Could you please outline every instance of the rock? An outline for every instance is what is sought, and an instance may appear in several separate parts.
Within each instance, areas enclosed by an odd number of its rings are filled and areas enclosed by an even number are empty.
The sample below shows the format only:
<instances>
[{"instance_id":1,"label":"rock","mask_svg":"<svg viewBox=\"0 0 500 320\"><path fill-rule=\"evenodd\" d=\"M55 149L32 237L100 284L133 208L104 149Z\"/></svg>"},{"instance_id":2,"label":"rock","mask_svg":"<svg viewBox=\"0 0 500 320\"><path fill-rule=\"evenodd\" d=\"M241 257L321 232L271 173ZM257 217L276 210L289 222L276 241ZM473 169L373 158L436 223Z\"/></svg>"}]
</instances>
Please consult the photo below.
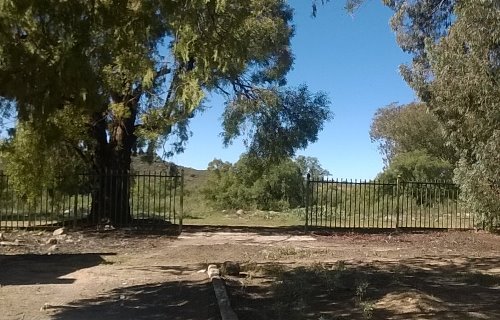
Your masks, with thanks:
<instances>
[{"instance_id":1,"label":"rock","mask_svg":"<svg viewBox=\"0 0 500 320\"><path fill-rule=\"evenodd\" d=\"M207 275L208 273L209 278L218 277L220 276L220 274L219 270L216 265L209 265L207 271Z\"/></svg>"},{"instance_id":2,"label":"rock","mask_svg":"<svg viewBox=\"0 0 500 320\"><path fill-rule=\"evenodd\" d=\"M0 241L4 241L5 239L4 235L2 234L4 233L0 233Z\"/></svg>"},{"instance_id":3,"label":"rock","mask_svg":"<svg viewBox=\"0 0 500 320\"><path fill-rule=\"evenodd\" d=\"M56 246L55 244L53 245L52 246L48 248L48 253L51 254L51 253L56 251L57 250L58 250L57 244Z\"/></svg>"},{"instance_id":4,"label":"rock","mask_svg":"<svg viewBox=\"0 0 500 320\"><path fill-rule=\"evenodd\" d=\"M63 228L59 228L54 231L53 234L54 236L58 236L63 234L67 231L66 230L63 226Z\"/></svg>"},{"instance_id":5,"label":"rock","mask_svg":"<svg viewBox=\"0 0 500 320\"><path fill-rule=\"evenodd\" d=\"M55 238L51 238L47 240L46 244L49 244L54 245L58 243L58 240Z\"/></svg>"},{"instance_id":6,"label":"rock","mask_svg":"<svg viewBox=\"0 0 500 320\"><path fill-rule=\"evenodd\" d=\"M238 276L240 273L240 264L236 262L232 261L225 261L222 266L221 268L221 272L223 275Z\"/></svg>"},{"instance_id":7,"label":"rock","mask_svg":"<svg viewBox=\"0 0 500 320\"><path fill-rule=\"evenodd\" d=\"M245 213L243 209L240 209L236 211L236 214L239 215L243 215Z\"/></svg>"}]
</instances>

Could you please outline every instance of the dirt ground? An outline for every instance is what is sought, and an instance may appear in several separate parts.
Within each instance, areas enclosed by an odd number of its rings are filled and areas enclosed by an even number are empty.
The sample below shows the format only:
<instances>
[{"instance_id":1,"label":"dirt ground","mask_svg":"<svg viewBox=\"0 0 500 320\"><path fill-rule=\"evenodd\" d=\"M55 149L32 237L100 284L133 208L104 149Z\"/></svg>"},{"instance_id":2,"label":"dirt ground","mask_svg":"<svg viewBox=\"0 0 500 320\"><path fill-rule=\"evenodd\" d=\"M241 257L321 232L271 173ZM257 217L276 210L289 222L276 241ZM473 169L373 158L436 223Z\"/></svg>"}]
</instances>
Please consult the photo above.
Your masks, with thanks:
<instances>
[{"instance_id":1,"label":"dirt ground","mask_svg":"<svg viewBox=\"0 0 500 320\"><path fill-rule=\"evenodd\" d=\"M319 264L328 268L342 262L350 273L368 275L369 288L366 295L371 301L373 319L500 319L500 236L483 232L468 231L395 233L302 232L292 228L185 227L181 236L170 236L168 232L142 233L131 231L116 231L68 230L65 235L53 236L51 232L31 231L5 232L0 250L0 319L219 319L217 304L211 286L202 270L212 263L220 264L228 260L240 262L244 268L250 266L281 266L285 272ZM241 277L227 280L234 309L242 319L271 319L278 317L272 309L276 304L272 295L274 276L270 273L246 273ZM348 284L346 291L333 300L314 300L312 305L304 306L304 319L361 319L366 316L356 307ZM309 281L314 285L314 274Z\"/></svg>"}]
</instances>

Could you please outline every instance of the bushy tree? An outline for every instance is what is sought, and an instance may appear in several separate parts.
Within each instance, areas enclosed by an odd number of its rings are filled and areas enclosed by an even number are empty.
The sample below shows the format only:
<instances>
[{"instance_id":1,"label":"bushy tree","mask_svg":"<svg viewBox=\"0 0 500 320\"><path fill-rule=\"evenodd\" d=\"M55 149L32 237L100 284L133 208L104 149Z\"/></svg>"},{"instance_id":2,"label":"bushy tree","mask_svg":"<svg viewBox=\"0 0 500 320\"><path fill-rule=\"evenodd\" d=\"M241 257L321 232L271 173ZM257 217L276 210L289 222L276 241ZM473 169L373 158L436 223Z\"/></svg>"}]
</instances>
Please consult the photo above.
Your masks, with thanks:
<instances>
[{"instance_id":1,"label":"bushy tree","mask_svg":"<svg viewBox=\"0 0 500 320\"><path fill-rule=\"evenodd\" d=\"M295 158L295 163L299 166L301 173L304 177L309 174L311 178L315 179L319 179L324 177L330 175L330 172L322 167L318 159L315 157L304 156L300 155Z\"/></svg>"},{"instance_id":2,"label":"bushy tree","mask_svg":"<svg viewBox=\"0 0 500 320\"><path fill-rule=\"evenodd\" d=\"M403 49L413 55L413 62L411 66L402 66L402 73L406 81L414 88L418 95L438 118L444 130L446 140L456 152L458 159L455 180L460 184L462 191L461 195L475 212L487 218L490 223L500 215L499 168L500 95L499 91L500 3L495 0L476 1L472 0L457 1L453 0L384 0L385 4L395 10L391 23L397 34L398 42Z\"/></svg>"},{"instance_id":3,"label":"bushy tree","mask_svg":"<svg viewBox=\"0 0 500 320\"><path fill-rule=\"evenodd\" d=\"M380 151L384 158L386 165L390 164L394 157L402 153L406 153L418 150L424 151L429 155L449 162L452 164L456 161L455 150L448 145L442 126L435 114L432 113L424 103L412 103L405 105L399 105L394 103L378 109L375 114L370 129L370 137L373 142L378 142Z\"/></svg>"},{"instance_id":4,"label":"bushy tree","mask_svg":"<svg viewBox=\"0 0 500 320\"><path fill-rule=\"evenodd\" d=\"M453 170L456 161L455 150L448 146L442 126L436 116L422 103L412 103L407 105L400 105L394 104L378 109L375 115L371 126L370 135L372 141L379 143L379 150L384 157L385 169L377 178L387 181L395 181L398 175L403 179L407 181L452 180Z\"/></svg>"},{"instance_id":5,"label":"bushy tree","mask_svg":"<svg viewBox=\"0 0 500 320\"><path fill-rule=\"evenodd\" d=\"M124 0L75 1L35 0L20 1L0 0L0 105L3 112L10 112L22 129L4 149L4 160L8 162L7 171L23 190L34 189L37 184L25 184L19 172L43 173L38 179L51 179L47 174L57 171L58 163L70 163L77 157L96 172L108 170L129 171L130 157L139 136L143 143L159 144L174 136L171 152L181 152L189 135L187 123L202 106L206 92L215 90L226 94L231 106L238 104L242 96L253 97L259 92L272 96L276 86L284 83L284 77L291 65L290 39L293 33L291 10L284 0L210 0L206 1ZM111 182L114 194L107 194L100 182L93 187L92 218L107 217L125 222L130 219L127 196L129 181L117 178ZM15 163L9 160L30 158L34 160ZM54 156L62 156L65 160L53 161ZM62 113L68 121L58 121ZM123 215L111 218L111 213ZM99 198L106 202L98 205Z\"/></svg>"},{"instance_id":6,"label":"bushy tree","mask_svg":"<svg viewBox=\"0 0 500 320\"><path fill-rule=\"evenodd\" d=\"M425 150L415 150L413 151L398 154L393 158L388 167L386 167L382 173L378 175L377 179L384 181L395 181L398 177L403 181L434 181L438 180L443 181L452 181L454 166L447 161L430 155Z\"/></svg>"},{"instance_id":7,"label":"bushy tree","mask_svg":"<svg viewBox=\"0 0 500 320\"><path fill-rule=\"evenodd\" d=\"M443 125L448 139L460 156L454 178L461 186L463 196L472 209L486 218L491 226L494 219L498 224L500 220L500 2L492 0L478 1L464 0L457 3L455 10L456 20L449 30L449 34L437 43L428 45L431 64L435 78L429 86L430 97L429 104Z\"/></svg>"},{"instance_id":8,"label":"bushy tree","mask_svg":"<svg viewBox=\"0 0 500 320\"><path fill-rule=\"evenodd\" d=\"M236 209L240 208L249 209L275 210L279 211L304 205L304 187L305 180L302 160L307 159L316 164L318 170L324 172L316 158L304 157L298 157L299 161L290 158L271 163L263 159L254 157L250 154L243 154L235 165L215 159L208 166L210 177L204 191L205 197L211 202L214 207L221 209Z\"/></svg>"}]
</instances>

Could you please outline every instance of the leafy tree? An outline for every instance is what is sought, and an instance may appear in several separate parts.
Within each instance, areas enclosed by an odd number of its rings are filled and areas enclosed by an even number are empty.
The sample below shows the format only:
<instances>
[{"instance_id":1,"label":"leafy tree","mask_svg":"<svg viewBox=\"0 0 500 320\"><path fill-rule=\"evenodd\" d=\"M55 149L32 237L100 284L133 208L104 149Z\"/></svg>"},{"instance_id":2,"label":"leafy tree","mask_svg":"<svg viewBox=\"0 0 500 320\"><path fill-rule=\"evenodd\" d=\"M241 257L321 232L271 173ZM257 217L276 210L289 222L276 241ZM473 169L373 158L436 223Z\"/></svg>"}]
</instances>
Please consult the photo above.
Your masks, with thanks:
<instances>
[{"instance_id":1,"label":"leafy tree","mask_svg":"<svg viewBox=\"0 0 500 320\"><path fill-rule=\"evenodd\" d=\"M319 161L316 157L311 157L299 155L295 159L296 164L298 165L303 176L309 174L313 179L320 178L330 175L330 172L322 167Z\"/></svg>"},{"instance_id":2,"label":"leafy tree","mask_svg":"<svg viewBox=\"0 0 500 320\"><path fill-rule=\"evenodd\" d=\"M388 164L399 154L406 153L417 150L421 150L434 157L448 161L452 164L456 161L455 152L452 148L448 146L444 132L438 118L422 103L413 103L406 105L398 105L393 103L377 110L373 119L370 131L370 137L373 142L378 142L380 151L384 157L384 161Z\"/></svg>"},{"instance_id":3,"label":"leafy tree","mask_svg":"<svg viewBox=\"0 0 500 320\"><path fill-rule=\"evenodd\" d=\"M210 177L204 191L205 197L216 207L220 209L234 209L243 208L248 209L281 210L303 206L304 180L299 163L289 158L278 162L270 163L262 159L254 157L248 154L243 154L235 165L216 159L209 164Z\"/></svg>"},{"instance_id":4,"label":"leafy tree","mask_svg":"<svg viewBox=\"0 0 500 320\"><path fill-rule=\"evenodd\" d=\"M500 220L500 52L500 2L492 0L478 1L462 0L455 7L456 20L449 30L449 34L437 43L428 45L431 65L435 78L429 86L430 97L429 104L444 126L447 138L456 149L460 157L456 171L455 179L461 185L464 196L471 208L485 217L491 224L494 219Z\"/></svg>"},{"instance_id":5,"label":"leafy tree","mask_svg":"<svg viewBox=\"0 0 500 320\"><path fill-rule=\"evenodd\" d=\"M410 1L406 0L384 0L386 4L395 10L392 25L397 34L398 41L404 50L413 54L413 64L402 68L402 73L407 82L414 88L419 96L437 116L444 129L446 139L455 150L459 158L455 172L455 180L460 184L463 197L474 211L482 215L491 223L493 219L497 219L500 213L499 168L499 107L500 96L499 91L499 51L500 9L498 1L492 0L479 1L431 0Z\"/></svg>"},{"instance_id":6,"label":"leafy tree","mask_svg":"<svg viewBox=\"0 0 500 320\"><path fill-rule=\"evenodd\" d=\"M395 181L399 177L404 181L433 181L437 180L448 181L452 180L454 166L447 161L430 155L425 150L414 150L409 152L399 153L392 159L389 166L378 176L378 180L389 181Z\"/></svg>"},{"instance_id":7,"label":"leafy tree","mask_svg":"<svg viewBox=\"0 0 500 320\"><path fill-rule=\"evenodd\" d=\"M311 142L315 142L319 133L322 129L325 122L331 118L331 113L329 107L330 103L325 93L312 94L304 84L296 90L280 88L255 92L257 96L240 95L228 105L223 116L223 125L225 130L223 134L224 142L227 146L235 137L240 136L247 128L249 154L253 157L258 157L274 161L293 157L297 149L303 149Z\"/></svg>"},{"instance_id":8,"label":"leafy tree","mask_svg":"<svg viewBox=\"0 0 500 320\"><path fill-rule=\"evenodd\" d=\"M293 160L292 158L282 159L276 162L270 162L266 159L255 157L250 154L245 154L234 164L215 159L207 165L210 176L204 191L205 197L216 207L220 209L254 208L268 210L283 210L304 205L303 201L305 174L312 173L315 178L330 174L322 168L317 158L303 156L299 156Z\"/></svg>"},{"instance_id":9,"label":"leafy tree","mask_svg":"<svg viewBox=\"0 0 500 320\"><path fill-rule=\"evenodd\" d=\"M284 76L291 66L293 59L289 49L293 29L291 25L292 11L283 0L260 1L217 0L199 1L121 0L77 1L31 0L23 1L0 0L0 101L2 110L16 117L21 131L4 147L4 159L9 163L7 170L24 190L34 189L36 185L25 183L18 170L24 165L23 172L44 173L41 178L50 180L49 174L56 172L59 163L71 162L78 157L96 172L108 170L129 171L130 157L138 138L151 144L162 143L169 137L177 137L172 146L172 152L181 152L189 135L187 123L201 107L206 91L217 90L226 94L229 101L239 102L262 92L275 92L267 89L284 83ZM130 187L128 179L117 177L111 182L113 194L107 193L101 182L94 185L91 219L106 217L126 222L131 218L126 195ZM58 155L67 160L52 161ZM122 217L111 217L111 213L120 213ZM17 164L12 159L26 159ZM62 117L69 121L57 120Z\"/></svg>"}]
</instances>

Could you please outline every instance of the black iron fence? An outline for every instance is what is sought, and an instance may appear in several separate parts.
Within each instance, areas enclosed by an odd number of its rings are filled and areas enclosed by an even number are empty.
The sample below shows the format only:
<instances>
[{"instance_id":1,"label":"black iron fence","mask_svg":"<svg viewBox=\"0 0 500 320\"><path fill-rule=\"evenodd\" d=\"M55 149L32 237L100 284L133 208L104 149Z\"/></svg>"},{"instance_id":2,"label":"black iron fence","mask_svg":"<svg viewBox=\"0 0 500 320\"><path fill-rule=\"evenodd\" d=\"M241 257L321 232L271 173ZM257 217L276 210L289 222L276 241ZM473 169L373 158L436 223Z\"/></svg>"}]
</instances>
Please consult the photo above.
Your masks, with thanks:
<instances>
[{"instance_id":1,"label":"black iron fence","mask_svg":"<svg viewBox=\"0 0 500 320\"><path fill-rule=\"evenodd\" d=\"M27 198L17 193L7 175L0 173L0 229L33 228L41 228L67 225L72 226L89 219L91 215L95 215L94 219L99 223L106 224L104 220L109 219L120 225L142 225L155 222L182 225L183 203L183 174L173 175L163 172L134 172L122 173L109 171L101 174L85 174L79 175L72 181L78 181L69 190L43 190L34 197Z\"/></svg>"},{"instance_id":2,"label":"black iron fence","mask_svg":"<svg viewBox=\"0 0 500 320\"><path fill-rule=\"evenodd\" d=\"M377 181L369 181L321 179L312 179L308 178L306 184L306 226L328 227L335 228L430 228L467 229L482 227L482 222L478 220L472 212L467 211L460 201L458 188L454 183L431 182L413 182L399 181L392 183Z\"/></svg>"}]
</instances>

